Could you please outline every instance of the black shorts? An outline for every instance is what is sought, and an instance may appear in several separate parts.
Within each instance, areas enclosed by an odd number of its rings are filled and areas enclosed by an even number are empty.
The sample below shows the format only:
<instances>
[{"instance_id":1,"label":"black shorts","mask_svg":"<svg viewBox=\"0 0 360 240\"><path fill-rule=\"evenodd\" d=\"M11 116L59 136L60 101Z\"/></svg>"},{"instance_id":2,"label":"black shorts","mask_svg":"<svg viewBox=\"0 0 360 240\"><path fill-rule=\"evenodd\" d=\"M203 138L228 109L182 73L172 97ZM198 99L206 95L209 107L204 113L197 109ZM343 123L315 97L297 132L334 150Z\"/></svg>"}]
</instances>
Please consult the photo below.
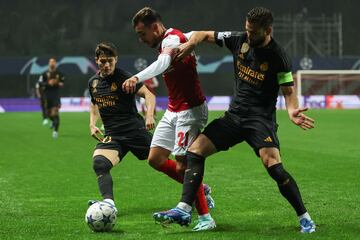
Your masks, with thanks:
<instances>
[{"instance_id":1,"label":"black shorts","mask_svg":"<svg viewBox=\"0 0 360 240\"><path fill-rule=\"evenodd\" d=\"M45 99L45 103L46 109L50 109L54 107L58 107L59 108L61 107L61 103L60 98L52 97L48 97Z\"/></svg>"},{"instance_id":2,"label":"black shorts","mask_svg":"<svg viewBox=\"0 0 360 240\"><path fill-rule=\"evenodd\" d=\"M104 149L115 150L119 152L119 157L121 161L129 151L135 155L139 160L144 160L148 158L152 137L151 133L144 130L143 131L139 131L130 137L120 136L111 136L111 142L107 143L98 143L94 149Z\"/></svg>"},{"instance_id":3,"label":"black shorts","mask_svg":"<svg viewBox=\"0 0 360 240\"><path fill-rule=\"evenodd\" d=\"M234 116L233 114L226 112L224 117L214 120L204 129L203 134L209 138L215 146L218 151L225 151L237 144L246 141L254 150L258 157L259 155L259 149L266 147L274 147L280 149L280 144L277 135L277 125L275 121L261 116L245 117Z\"/></svg>"}]
</instances>

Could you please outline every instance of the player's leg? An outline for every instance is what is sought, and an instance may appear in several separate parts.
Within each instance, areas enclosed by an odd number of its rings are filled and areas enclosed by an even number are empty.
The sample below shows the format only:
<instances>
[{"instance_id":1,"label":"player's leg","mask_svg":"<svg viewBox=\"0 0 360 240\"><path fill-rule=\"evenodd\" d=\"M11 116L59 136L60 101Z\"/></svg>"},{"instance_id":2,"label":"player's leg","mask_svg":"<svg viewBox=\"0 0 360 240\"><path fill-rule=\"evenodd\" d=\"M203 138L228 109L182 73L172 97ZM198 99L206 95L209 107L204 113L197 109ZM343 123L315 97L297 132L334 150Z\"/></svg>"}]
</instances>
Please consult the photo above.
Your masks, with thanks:
<instances>
[{"instance_id":1,"label":"player's leg","mask_svg":"<svg viewBox=\"0 0 360 240\"><path fill-rule=\"evenodd\" d=\"M203 179L204 171L205 158L219 151L226 150L234 145L243 141L243 139L232 119L228 117L224 117L213 121L206 127L203 133L199 135L191 145L186 154L187 166L185 173L182 196L180 201L176 208L163 212L154 213L154 217L157 216L157 219L155 218L158 222L167 222L171 223L174 222L183 225L191 219L191 206L196 196L197 191Z\"/></svg>"},{"instance_id":2,"label":"player's leg","mask_svg":"<svg viewBox=\"0 0 360 240\"><path fill-rule=\"evenodd\" d=\"M167 211L154 213L153 217L157 222L164 223L177 223L181 225L189 225L191 222L191 215L192 205L196 198L203 179L204 168L204 164L205 158L199 155L193 153L189 151L203 152L203 148L207 142L208 139L204 135L200 134L198 138L194 142L192 145L194 148L190 148L186 155L187 161L187 165L185 173L183 188L183 194L181 200L176 207L172 209ZM196 226L194 229L196 232L198 229ZM214 225L212 228L216 227L214 221Z\"/></svg>"},{"instance_id":3,"label":"player's leg","mask_svg":"<svg viewBox=\"0 0 360 240\"><path fill-rule=\"evenodd\" d=\"M292 176L284 169L283 165L280 160L280 156L278 148L261 148L259 151L260 156L269 174L276 182L278 186L280 192L285 199L289 202L296 212L300 220L301 232L308 232L310 233L315 231L315 225L307 211L305 207L298 187L296 182Z\"/></svg>"},{"instance_id":4,"label":"player's leg","mask_svg":"<svg viewBox=\"0 0 360 240\"><path fill-rule=\"evenodd\" d=\"M181 176L184 176L186 167L187 166L186 155L187 150L191 144L192 144L199 134L200 130L206 122L207 118L207 111L202 121L201 117L196 117L196 109L192 109L191 112L185 114L186 117L178 116L178 123L176 129L176 137L174 151L173 153L176 155L176 159L178 164L177 169ZM204 185L200 183L196 193L195 204L199 217L198 223L193 230L195 231L199 231L212 229L216 227L215 222L211 216L208 206L207 199L204 192ZM212 202L211 205L215 205ZM187 209L189 212L190 208ZM212 200L211 196L209 196Z\"/></svg>"},{"instance_id":5,"label":"player's leg","mask_svg":"<svg viewBox=\"0 0 360 240\"><path fill-rule=\"evenodd\" d=\"M60 124L60 119L59 110L61 106L60 98L55 98L53 101L53 108L52 106L53 115L52 113L53 119L53 125L54 129L53 134L58 135L58 132Z\"/></svg>"},{"instance_id":6,"label":"player's leg","mask_svg":"<svg viewBox=\"0 0 360 240\"><path fill-rule=\"evenodd\" d=\"M201 231L213 229L217 226L209 211L210 207L212 208L216 205L213 199L210 194L209 188L211 188L209 186L201 183L196 193L195 202L195 206L198 213L198 219L197 223L193 229L193 231ZM185 171L187 167L186 158L186 156L176 156L177 163L178 163L177 167L178 173L179 171L183 177L185 175ZM187 208L187 211L191 211L191 208ZM207 192L205 192L205 185L207 188ZM186 210L186 204L185 206L184 210L185 208Z\"/></svg>"},{"instance_id":7,"label":"player's leg","mask_svg":"<svg viewBox=\"0 0 360 240\"><path fill-rule=\"evenodd\" d=\"M46 105L45 105L46 107L46 111L48 119L51 121L50 123L50 127L52 130L53 126L53 120L54 122L53 117L52 108L55 106L52 98L48 97L45 98Z\"/></svg>"},{"instance_id":8,"label":"player's leg","mask_svg":"<svg viewBox=\"0 0 360 240\"><path fill-rule=\"evenodd\" d=\"M274 179L278 186L279 190L282 195L291 205L295 210L300 220L304 218L309 221L303 223L307 226L301 230L304 232L311 232L315 231L315 227L303 203L300 192L295 180L293 178L284 168L281 160L279 148L279 141L276 132L277 127L275 122L274 122L259 118L260 119L251 119L245 125L251 129L248 133L247 141L254 149L257 154L261 159L270 176Z\"/></svg>"},{"instance_id":9,"label":"player's leg","mask_svg":"<svg viewBox=\"0 0 360 240\"><path fill-rule=\"evenodd\" d=\"M184 173L186 165L184 165L179 157L176 157L177 162L168 158L171 152L171 151L161 147L151 147L150 151L148 159L149 159L149 164L155 169L167 175L174 180L182 184L183 183ZM210 205L212 209L215 204L211 196L211 191L209 186L206 186L207 193L204 189L206 187L202 185L197 194L206 197L200 201L196 201L196 205L200 215L208 213L208 206ZM201 207L205 204L205 207Z\"/></svg>"},{"instance_id":10,"label":"player's leg","mask_svg":"<svg viewBox=\"0 0 360 240\"><path fill-rule=\"evenodd\" d=\"M58 137L58 132L60 124L59 110L59 106L58 105L51 108L51 118L53 122L53 137L56 138Z\"/></svg>"},{"instance_id":11,"label":"player's leg","mask_svg":"<svg viewBox=\"0 0 360 240\"><path fill-rule=\"evenodd\" d=\"M139 132L139 134L124 142L132 153L140 160L148 159L149 165L155 169L166 174L178 182L182 183L183 181L182 176L179 175L177 169L177 165L176 161L169 159L168 158L171 152L171 151L162 147L152 147L150 148L152 140L152 134L144 130L143 132Z\"/></svg>"},{"instance_id":12,"label":"player's leg","mask_svg":"<svg viewBox=\"0 0 360 240\"><path fill-rule=\"evenodd\" d=\"M177 113L176 126L174 149L173 153L176 157L178 163L178 170L183 177L186 167L186 161L185 155L187 150L199 134L201 128L206 124L207 118L207 110L206 103L198 107ZM184 212L191 213L192 204L195 199L196 206L200 219L200 220L204 220L204 224L196 226L194 230L205 230L213 228L216 226L214 221L209 213L209 211L204 193L204 188L202 184L202 178L196 190L196 195L191 203L187 204L182 204ZM190 213L183 219L180 218L181 224L186 225L190 223L191 219ZM163 215L160 213L155 213L154 218L158 221L167 220L162 218Z\"/></svg>"},{"instance_id":13,"label":"player's leg","mask_svg":"<svg viewBox=\"0 0 360 240\"><path fill-rule=\"evenodd\" d=\"M149 161L149 165L155 169L167 175L174 180L180 183L184 182L183 181L183 175L180 174L178 170L177 163L175 160L169 159L169 154L170 156L171 151L162 147L151 147L148 159Z\"/></svg>"},{"instance_id":14,"label":"player's leg","mask_svg":"<svg viewBox=\"0 0 360 240\"><path fill-rule=\"evenodd\" d=\"M200 134L192 144L186 153L186 162L187 160L186 169L184 172L184 177L183 192L181 200L184 209L189 210L191 206L193 201L198 197L200 197L199 192L203 191L203 187L202 182L204 173L205 157L206 157L216 152L216 148L209 138L205 134ZM202 213L201 209L198 209L200 216ZM198 199L201 204L202 200Z\"/></svg>"},{"instance_id":15,"label":"player's leg","mask_svg":"<svg viewBox=\"0 0 360 240\"><path fill-rule=\"evenodd\" d=\"M173 123L173 118L177 116L170 111L166 111L164 115L158 124L155 130L153 138L152 137L151 147L148 159L149 165L155 169L167 175L171 178L178 182L183 183L183 176L178 173L177 169L177 165L176 161L169 159L169 156L172 151L174 146L175 136L175 127Z\"/></svg>"},{"instance_id":16,"label":"player's leg","mask_svg":"<svg viewBox=\"0 0 360 240\"><path fill-rule=\"evenodd\" d=\"M114 143L111 142L106 145L102 143L98 144L96 149L93 154L93 169L97 177L97 179L99 190L102 196L103 200L115 206L114 200L113 187L113 182L112 177L110 173L111 169L119 163L121 155L123 156L127 153ZM89 204L92 204L94 201L89 200ZM104 148L110 148L108 149L102 149Z\"/></svg>"},{"instance_id":17,"label":"player's leg","mask_svg":"<svg viewBox=\"0 0 360 240\"><path fill-rule=\"evenodd\" d=\"M208 109L206 103L203 104L194 108L177 113L177 117L176 126L174 151L173 152L177 160L180 165L181 174L184 175L187 164L186 157L186 153L188 149L198 136L200 132L205 126L207 122L208 118ZM210 215L208 206L207 199L211 199L212 201L210 205L214 206L213 200L209 194L207 194L208 198L205 196L203 183L198 187L195 203L198 212L200 221L198 226L194 230L206 230L207 227L211 228L215 228L215 222Z\"/></svg>"},{"instance_id":18,"label":"player's leg","mask_svg":"<svg viewBox=\"0 0 360 240\"><path fill-rule=\"evenodd\" d=\"M193 142L199 131L199 126L192 124L193 126L189 125L186 121L178 129L177 123L178 115L179 114L167 111L159 123L155 131L149 156L149 162L151 166L158 170L163 172L172 178L181 183L183 182L184 171L185 169L183 163L184 156L189 143ZM203 186L201 186L198 195L200 195L200 200L197 201L197 206L202 217L212 221L211 227L215 228L215 223L211 217L208 210L207 203L204 193ZM177 160L176 162L167 158L173 150ZM203 226L203 228L198 230L205 230L206 226ZM201 119L197 123L197 124L201 123ZM178 153L182 150L182 154ZM207 118L207 112L206 116L205 123ZM156 220L156 215L153 216ZM174 142L176 146L174 147Z\"/></svg>"},{"instance_id":19,"label":"player's leg","mask_svg":"<svg viewBox=\"0 0 360 240\"><path fill-rule=\"evenodd\" d=\"M46 101L44 97L42 95L40 98L40 105L42 113L43 122L42 123L44 126L48 124L49 123L47 109L46 105Z\"/></svg>"}]
</instances>

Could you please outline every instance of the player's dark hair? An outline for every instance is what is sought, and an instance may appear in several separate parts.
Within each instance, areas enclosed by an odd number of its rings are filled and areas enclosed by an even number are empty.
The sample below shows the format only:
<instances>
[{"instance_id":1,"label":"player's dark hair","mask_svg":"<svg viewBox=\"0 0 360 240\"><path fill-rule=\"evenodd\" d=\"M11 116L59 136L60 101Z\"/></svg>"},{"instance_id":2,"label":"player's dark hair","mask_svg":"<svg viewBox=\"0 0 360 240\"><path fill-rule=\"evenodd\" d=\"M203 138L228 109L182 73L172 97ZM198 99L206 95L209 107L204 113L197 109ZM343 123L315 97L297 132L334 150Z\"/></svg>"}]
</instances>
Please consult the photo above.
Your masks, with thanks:
<instances>
[{"instance_id":1,"label":"player's dark hair","mask_svg":"<svg viewBox=\"0 0 360 240\"><path fill-rule=\"evenodd\" d=\"M142 22L146 27L150 26L152 23L160 21L161 22L162 20L160 14L156 12L156 11L149 7L144 7L135 14L132 20L133 27L135 27L138 23Z\"/></svg>"},{"instance_id":2,"label":"player's dark hair","mask_svg":"<svg viewBox=\"0 0 360 240\"><path fill-rule=\"evenodd\" d=\"M257 24L264 29L268 28L268 27L272 26L273 22L273 16L272 12L268 9L263 7L255 7L248 12L246 17L247 21L253 24Z\"/></svg>"},{"instance_id":3,"label":"player's dark hair","mask_svg":"<svg viewBox=\"0 0 360 240\"><path fill-rule=\"evenodd\" d=\"M97 59L102 55L109 57L117 57L118 55L117 51L117 47L112 43L108 42L101 42L96 46L95 53L95 58Z\"/></svg>"}]
</instances>

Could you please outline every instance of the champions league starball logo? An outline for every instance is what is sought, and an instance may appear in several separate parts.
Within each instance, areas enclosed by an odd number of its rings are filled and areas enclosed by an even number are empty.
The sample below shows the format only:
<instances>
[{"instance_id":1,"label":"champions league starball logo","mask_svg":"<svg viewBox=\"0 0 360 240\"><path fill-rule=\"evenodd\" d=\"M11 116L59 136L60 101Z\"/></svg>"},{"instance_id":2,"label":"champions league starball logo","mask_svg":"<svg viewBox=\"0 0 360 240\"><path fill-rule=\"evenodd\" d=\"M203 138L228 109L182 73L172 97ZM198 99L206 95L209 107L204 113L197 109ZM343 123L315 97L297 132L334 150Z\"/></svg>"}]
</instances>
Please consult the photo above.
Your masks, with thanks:
<instances>
[{"instance_id":1,"label":"champions league starball logo","mask_svg":"<svg viewBox=\"0 0 360 240\"><path fill-rule=\"evenodd\" d=\"M311 58L307 57L303 57L300 61L300 67L304 70L309 70L313 68L313 62Z\"/></svg>"},{"instance_id":2,"label":"champions league starball logo","mask_svg":"<svg viewBox=\"0 0 360 240\"><path fill-rule=\"evenodd\" d=\"M82 74L87 74L90 72L96 73L97 69L97 68L88 58L84 57L63 57L57 62L57 66L58 68L63 65L74 65L79 69ZM20 74L24 74L39 75L45 72L48 68L48 64L40 65L38 62L38 57L34 57L27 62L25 64L20 71Z\"/></svg>"},{"instance_id":3,"label":"champions league starball logo","mask_svg":"<svg viewBox=\"0 0 360 240\"><path fill-rule=\"evenodd\" d=\"M148 65L148 63L146 59L142 58L137 58L139 59L136 59L134 63L134 67L137 71L141 71L145 69Z\"/></svg>"}]
</instances>

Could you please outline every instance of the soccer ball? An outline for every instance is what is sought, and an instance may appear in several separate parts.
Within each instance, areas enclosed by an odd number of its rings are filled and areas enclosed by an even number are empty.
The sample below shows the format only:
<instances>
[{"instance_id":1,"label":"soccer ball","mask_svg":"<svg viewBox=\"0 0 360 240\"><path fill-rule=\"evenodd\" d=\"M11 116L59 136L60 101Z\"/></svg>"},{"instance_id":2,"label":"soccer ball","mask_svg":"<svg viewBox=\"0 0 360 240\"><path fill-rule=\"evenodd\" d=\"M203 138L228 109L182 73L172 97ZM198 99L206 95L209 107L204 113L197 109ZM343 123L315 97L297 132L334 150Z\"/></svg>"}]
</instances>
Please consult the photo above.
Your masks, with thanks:
<instances>
[{"instance_id":1,"label":"soccer ball","mask_svg":"<svg viewBox=\"0 0 360 240\"><path fill-rule=\"evenodd\" d=\"M85 221L90 228L91 229L96 232L98 232L111 231L115 224L117 219L116 215L117 211L115 207L108 203L101 201L97 202L96 202L89 207L86 213L85 217Z\"/></svg>"}]
</instances>

